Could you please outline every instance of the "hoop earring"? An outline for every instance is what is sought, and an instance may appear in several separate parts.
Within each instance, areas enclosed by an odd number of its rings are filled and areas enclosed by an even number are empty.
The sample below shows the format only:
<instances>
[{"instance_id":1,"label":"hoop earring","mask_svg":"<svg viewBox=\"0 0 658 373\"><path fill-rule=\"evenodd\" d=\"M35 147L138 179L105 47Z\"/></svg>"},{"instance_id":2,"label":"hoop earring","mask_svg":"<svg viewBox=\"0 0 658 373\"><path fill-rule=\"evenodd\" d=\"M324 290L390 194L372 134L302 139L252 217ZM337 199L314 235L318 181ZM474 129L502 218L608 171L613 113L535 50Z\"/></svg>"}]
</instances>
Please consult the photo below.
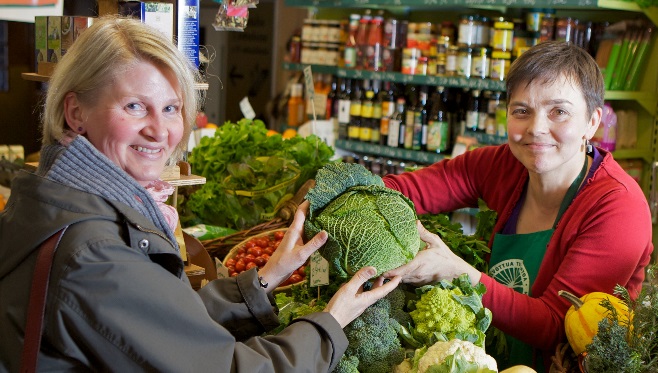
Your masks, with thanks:
<instances>
[{"instance_id":1,"label":"hoop earring","mask_svg":"<svg viewBox=\"0 0 658 373\"><path fill-rule=\"evenodd\" d=\"M590 141L586 139L586 153L589 154L593 152L593 147L590 142Z\"/></svg>"}]
</instances>

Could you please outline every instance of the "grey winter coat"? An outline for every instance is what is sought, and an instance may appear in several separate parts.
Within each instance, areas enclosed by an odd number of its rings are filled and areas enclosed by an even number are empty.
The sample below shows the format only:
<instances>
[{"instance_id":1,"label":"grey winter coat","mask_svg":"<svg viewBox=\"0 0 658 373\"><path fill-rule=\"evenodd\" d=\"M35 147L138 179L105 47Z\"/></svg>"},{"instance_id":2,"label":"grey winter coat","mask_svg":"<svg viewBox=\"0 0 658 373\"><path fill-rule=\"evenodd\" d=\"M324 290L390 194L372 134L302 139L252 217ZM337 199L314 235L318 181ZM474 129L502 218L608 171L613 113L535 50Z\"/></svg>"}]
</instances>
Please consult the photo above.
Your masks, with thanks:
<instances>
[{"instance_id":1,"label":"grey winter coat","mask_svg":"<svg viewBox=\"0 0 658 373\"><path fill-rule=\"evenodd\" d=\"M13 180L11 196L5 211L0 214L0 371L18 371L23 338L28 297L38 247L48 237L64 226L69 225L56 252L49 284L39 365L39 371L87 370L127 372L138 371L181 372L298 372L325 372L334 368L347 346L347 340L337 321L327 313L317 313L298 320L277 336L259 337L262 333L278 324L272 301L260 287L254 270L245 272L235 278L216 280L197 292L191 288L183 270L183 264L175 246L146 217L127 205L68 187L28 172L23 172Z\"/></svg>"}]
</instances>

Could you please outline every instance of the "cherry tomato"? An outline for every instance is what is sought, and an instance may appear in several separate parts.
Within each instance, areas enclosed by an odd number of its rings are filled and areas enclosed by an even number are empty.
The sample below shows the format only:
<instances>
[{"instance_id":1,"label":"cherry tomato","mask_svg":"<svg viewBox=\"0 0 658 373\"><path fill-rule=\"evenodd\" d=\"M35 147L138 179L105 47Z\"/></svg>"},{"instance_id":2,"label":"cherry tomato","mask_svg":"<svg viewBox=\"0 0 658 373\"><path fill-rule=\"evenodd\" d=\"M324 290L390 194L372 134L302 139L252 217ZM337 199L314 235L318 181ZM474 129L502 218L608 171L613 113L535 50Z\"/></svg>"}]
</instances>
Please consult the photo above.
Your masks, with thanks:
<instances>
[{"instance_id":1,"label":"cherry tomato","mask_svg":"<svg viewBox=\"0 0 658 373\"><path fill-rule=\"evenodd\" d=\"M275 233L274 231L274 236L275 240L281 241L285 234L285 232L283 231L276 231Z\"/></svg>"},{"instance_id":2,"label":"cherry tomato","mask_svg":"<svg viewBox=\"0 0 658 373\"><path fill-rule=\"evenodd\" d=\"M246 249L256 246L256 242L252 239L252 240L247 241L244 246Z\"/></svg>"},{"instance_id":3,"label":"cherry tomato","mask_svg":"<svg viewBox=\"0 0 658 373\"><path fill-rule=\"evenodd\" d=\"M257 267L257 264L256 263L252 261L253 262L248 262L246 265L245 270L248 270L252 268Z\"/></svg>"},{"instance_id":4,"label":"cherry tomato","mask_svg":"<svg viewBox=\"0 0 658 373\"><path fill-rule=\"evenodd\" d=\"M262 254L266 254L271 256L274 251L273 248L269 247L262 249Z\"/></svg>"},{"instance_id":5,"label":"cherry tomato","mask_svg":"<svg viewBox=\"0 0 658 373\"><path fill-rule=\"evenodd\" d=\"M231 258L226 260L226 267L234 266L236 261L234 258Z\"/></svg>"},{"instance_id":6,"label":"cherry tomato","mask_svg":"<svg viewBox=\"0 0 658 373\"><path fill-rule=\"evenodd\" d=\"M281 243L281 240L277 240L273 242L272 248L273 246L275 250L278 248Z\"/></svg>"},{"instance_id":7,"label":"cherry tomato","mask_svg":"<svg viewBox=\"0 0 658 373\"><path fill-rule=\"evenodd\" d=\"M235 272L236 270L235 271L235 267L234 265L232 266L228 266L226 267L229 273L230 272Z\"/></svg>"},{"instance_id":8,"label":"cherry tomato","mask_svg":"<svg viewBox=\"0 0 658 373\"><path fill-rule=\"evenodd\" d=\"M299 267L299 268L296 272L302 276L306 276L306 266L302 265L304 266Z\"/></svg>"},{"instance_id":9,"label":"cherry tomato","mask_svg":"<svg viewBox=\"0 0 658 373\"><path fill-rule=\"evenodd\" d=\"M295 283L299 282L303 280L302 276L298 274L292 274L288 280L291 283Z\"/></svg>"},{"instance_id":10,"label":"cherry tomato","mask_svg":"<svg viewBox=\"0 0 658 373\"><path fill-rule=\"evenodd\" d=\"M269 243L267 238L265 237L255 238L257 246L261 247L262 248L267 247Z\"/></svg>"},{"instance_id":11,"label":"cherry tomato","mask_svg":"<svg viewBox=\"0 0 658 373\"><path fill-rule=\"evenodd\" d=\"M270 255L269 254L263 253L260 257L266 260L267 261L269 261L270 257Z\"/></svg>"},{"instance_id":12,"label":"cherry tomato","mask_svg":"<svg viewBox=\"0 0 658 373\"><path fill-rule=\"evenodd\" d=\"M244 263L247 264L253 262L255 258L255 256L251 254L247 254L243 259Z\"/></svg>"},{"instance_id":13,"label":"cherry tomato","mask_svg":"<svg viewBox=\"0 0 658 373\"><path fill-rule=\"evenodd\" d=\"M254 263L259 267L260 267L264 266L267 262L267 260L261 256L255 258Z\"/></svg>"},{"instance_id":14,"label":"cherry tomato","mask_svg":"<svg viewBox=\"0 0 658 373\"><path fill-rule=\"evenodd\" d=\"M229 276L231 277L235 277L240 273L236 272L230 272Z\"/></svg>"},{"instance_id":15,"label":"cherry tomato","mask_svg":"<svg viewBox=\"0 0 658 373\"><path fill-rule=\"evenodd\" d=\"M247 253L257 257L261 255L263 250L259 247L252 247L247 250Z\"/></svg>"},{"instance_id":16,"label":"cherry tomato","mask_svg":"<svg viewBox=\"0 0 658 373\"><path fill-rule=\"evenodd\" d=\"M236 261L235 265L235 269L237 272L241 272L244 271L246 264L243 260L244 259L240 259Z\"/></svg>"},{"instance_id":17,"label":"cherry tomato","mask_svg":"<svg viewBox=\"0 0 658 373\"><path fill-rule=\"evenodd\" d=\"M241 254L246 252L247 250L246 244L245 246L243 246L239 248L238 247L237 254Z\"/></svg>"}]
</instances>

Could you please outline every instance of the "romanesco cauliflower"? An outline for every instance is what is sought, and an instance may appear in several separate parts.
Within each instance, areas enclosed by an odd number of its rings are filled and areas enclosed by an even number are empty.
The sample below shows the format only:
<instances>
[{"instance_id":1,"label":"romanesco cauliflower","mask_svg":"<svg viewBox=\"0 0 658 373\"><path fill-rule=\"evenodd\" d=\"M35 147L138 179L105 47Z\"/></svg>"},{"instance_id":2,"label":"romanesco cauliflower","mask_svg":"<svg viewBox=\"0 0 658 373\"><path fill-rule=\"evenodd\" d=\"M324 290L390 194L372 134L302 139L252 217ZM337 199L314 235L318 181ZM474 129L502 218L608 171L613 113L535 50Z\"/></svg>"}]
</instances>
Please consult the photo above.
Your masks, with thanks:
<instances>
[{"instance_id":1,"label":"romanesco cauliflower","mask_svg":"<svg viewBox=\"0 0 658 373\"><path fill-rule=\"evenodd\" d=\"M484 347L485 333L491 322L491 312L483 306L481 298L486 290L482 284L472 287L469 277L465 274L449 282L443 281L435 286L429 285L416 289L421 295L419 300L415 302L415 310L409 312L415 324L414 336L420 341L427 345L439 340L445 340L458 339L470 341L481 347Z\"/></svg>"}]
</instances>

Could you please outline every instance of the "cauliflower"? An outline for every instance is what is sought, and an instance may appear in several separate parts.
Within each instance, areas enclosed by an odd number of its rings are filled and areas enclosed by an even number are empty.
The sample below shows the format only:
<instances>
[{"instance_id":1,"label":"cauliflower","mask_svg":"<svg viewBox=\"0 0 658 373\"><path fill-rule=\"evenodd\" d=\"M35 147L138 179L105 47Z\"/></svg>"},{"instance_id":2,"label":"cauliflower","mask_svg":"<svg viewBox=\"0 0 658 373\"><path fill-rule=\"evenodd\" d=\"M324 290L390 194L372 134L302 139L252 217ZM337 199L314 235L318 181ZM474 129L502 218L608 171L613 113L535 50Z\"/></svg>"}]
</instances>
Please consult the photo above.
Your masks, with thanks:
<instances>
[{"instance_id":1,"label":"cauliflower","mask_svg":"<svg viewBox=\"0 0 658 373\"><path fill-rule=\"evenodd\" d=\"M332 163L320 168L316 177L316 185L307 193L306 198L310 203L309 214L304 227L307 240L324 229L328 234L328 240L320 250L321 255L331 264L331 272L339 278L346 278L351 276L364 266L374 266L377 270L377 275L406 263L414 258L420 247L420 240L416 225L417 218L413 202L400 193L385 187L382 179L358 164Z\"/></svg>"},{"instance_id":2,"label":"cauliflower","mask_svg":"<svg viewBox=\"0 0 658 373\"><path fill-rule=\"evenodd\" d=\"M474 313L466 306L455 301L452 295L463 296L462 292L458 288L449 290L438 287L434 287L428 292L422 295L421 299L416 303L416 310L409 312L416 326L416 332L423 336L425 340L429 340L430 336L435 332L443 333L449 337L459 333L470 332L474 326L476 318Z\"/></svg>"},{"instance_id":3,"label":"cauliflower","mask_svg":"<svg viewBox=\"0 0 658 373\"><path fill-rule=\"evenodd\" d=\"M445 370L441 370L448 372L465 372L474 373L497 372L497 364L495 359L486 353L484 349L475 345L471 342L454 339L447 342L440 341L430 346L418 361L417 373L425 373L431 366L442 365L455 369ZM462 370L466 367L467 370Z\"/></svg>"},{"instance_id":4,"label":"cauliflower","mask_svg":"<svg viewBox=\"0 0 658 373\"><path fill-rule=\"evenodd\" d=\"M480 347L484 347L485 333L491 322L491 311L484 307L481 300L485 290L482 284L473 287L468 276L465 274L455 279L451 282L443 281L435 286L431 285L422 287L416 290L421 295L419 300L415 302L415 309L409 313L415 323L414 337L425 345L429 345L438 340L446 340L457 339L466 340L474 343Z\"/></svg>"}]
</instances>

